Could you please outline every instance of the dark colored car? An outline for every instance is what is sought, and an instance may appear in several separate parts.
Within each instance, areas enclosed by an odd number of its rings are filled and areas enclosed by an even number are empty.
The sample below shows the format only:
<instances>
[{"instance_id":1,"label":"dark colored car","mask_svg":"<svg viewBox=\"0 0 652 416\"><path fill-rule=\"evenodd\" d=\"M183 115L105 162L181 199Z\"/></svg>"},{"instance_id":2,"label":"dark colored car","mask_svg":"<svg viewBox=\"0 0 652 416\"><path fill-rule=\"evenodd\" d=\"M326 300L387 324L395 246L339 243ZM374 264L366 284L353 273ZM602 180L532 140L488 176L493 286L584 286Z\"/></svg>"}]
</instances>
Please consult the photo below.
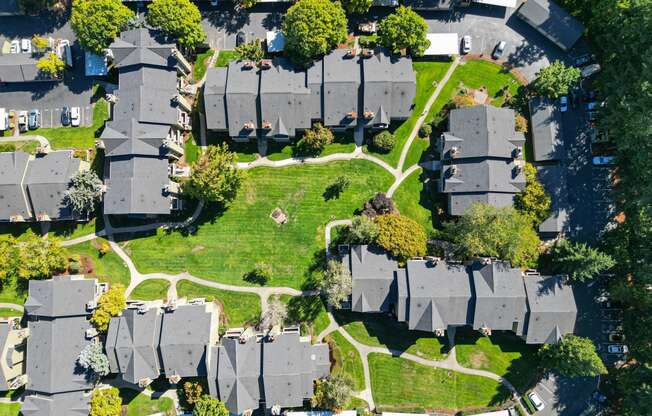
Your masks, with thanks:
<instances>
[{"instance_id":1,"label":"dark colored car","mask_svg":"<svg viewBox=\"0 0 652 416\"><path fill-rule=\"evenodd\" d=\"M70 116L70 111L69 107L63 107L62 110L61 118L61 122L63 126L67 126L69 125L71 121Z\"/></svg>"},{"instance_id":2,"label":"dark colored car","mask_svg":"<svg viewBox=\"0 0 652 416\"><path fill-rule=\"evenodd\" d=\"M582 67L588 64L593 62L595 60L595 56L591 54L584 54L579 56L574 59L573 66L578 67L576 68Z\"/></svg>"},{"instance_id":3,"label":"dark colored car","mask_svg":"<svg viewBox=\"0 0 652 416\"><path fill-rule=\"evenodd\" d=\"M244 32L238 32L236 36L236 46L239 46L245 43L246 43L246 36Z\"/></svg>"}]
</instances>

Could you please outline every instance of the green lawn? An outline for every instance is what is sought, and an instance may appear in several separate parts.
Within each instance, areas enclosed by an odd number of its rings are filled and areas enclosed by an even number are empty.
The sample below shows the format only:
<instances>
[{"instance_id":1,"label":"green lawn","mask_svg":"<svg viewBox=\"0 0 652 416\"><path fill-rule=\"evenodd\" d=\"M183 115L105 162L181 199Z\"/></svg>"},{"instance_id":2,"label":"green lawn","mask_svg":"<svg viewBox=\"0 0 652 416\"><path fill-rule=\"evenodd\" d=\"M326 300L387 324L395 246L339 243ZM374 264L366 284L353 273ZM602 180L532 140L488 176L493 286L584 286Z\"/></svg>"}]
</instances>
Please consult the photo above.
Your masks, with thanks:
<instances>
[{"instance_id":1,"label":"green lawn","mask_svg":"<svg viewBox=\"0 0 652 416\"><path fill-rule=\"evenodd\" d=\"M0 302L5 303L12 303L21 305L25 302L27 295L27 288L26 281L23 280L19 282L23 284L19 288L18 283L14 278L8 278L0 287Z\"/></svg>"},{"instance_id":2,"label":"green lawn","mask_svg":"<svg viewBox=\"0 0 652 416\"><path fill-rule=\"evenodd\" d=\"M413 62L413 68L416 72L416 95L414 101L414 106L410 117L393 131L397 140L396 146L387 154L373 152L370 148L365 150L384 160L393 166L397 166L403 146L415 125L429 98L437 87L433 85L434 81L442 79L452 62ZM406 168L410 165L406 164Z\"/></svg>"},{"instance_id":3,"label":"green lawn","mask_svg":"<svg viewBox=\"0 0 652 416\"><path fill-rule=\"evenodd\" d=\"M208 60L214 55L215 51L212 49L208 49L208 50L196 56L196 60L193 69L193 76L194 80L198 81L202 79L206 72Z\"/></svg>"},{"instance_id":4,"label":"green lawn","mask_svg":"<svg viewBox=\"0 0 652 416\"><path fill-rule=\"evenodd\" d=\"M103 229L103 224L101 218L99 221L94 218L87 222L65 221L57 221L51 223L49 232L65 239L72 239L94 233Z\"/></svg>"},{"instance_id":5,"label":"green lawn","mask_svg":"<svg viewBox=\"0 0 652 416\"><path fill-rule=\"evenodd\" d=\"M192 134L190 134L187 140L184 145L184 158L187 163L191 163L197 160L200 150L199 146L196 143Z\"/></svg>"},{"instance_id":6,"label":"green lawn","mask_svg":"<svg viewBox=\"0 0 652 416\"><path fill-rule=\"evenodd\" d=\"M353 381L354 390L359 391L364 390L365 386L364 379L364 374L362 362L360 355L350 342L348 342L339 332L334 332L325 339L331 346L334 363L331 373L334 375L341 373L348 375Z\"/></svg>"},{"instance_id":7,"label":"green lawn","mask_svg":"<svg viewBox=\"0 0 652 416\"><path fill-rule=\"evenodd\" d=\"M457 411L472 408L491 406L497 405L509 397L508 392L496 381L482 377L463 374L448 370L428 367L405 359L382 354L373 353L368 356L371 376L372 391L378 412L414 412Z\"/></svg>"},{"instance_id":8,"label":"green lawn","mask_svg":"<svg viewBox=\"0 0 652 416\"><path fill-rule=\"evenodd\" d=\"M23 312L10 308L0 308L0 317L7 317L22 316Z\"/></svg>"},{"instance_id":9,"label":"green lawn","mask_svg":"<svg viewBox=\"0 0 652 416\"><path fill-rule=\"evenodd\" d=\"M220 50L217 58L215 64L216 67L226 67L228 66L229 62L236 59L236 52L233 50Z\"/></svg>"},{"instance_id":10,"label":"green lawn","mask_svg":"<svg viewBox=\"0 0 652 416\"><path fill-rule=\"evenodd\" d=\"M104 126L104 122L108 119L108 106L104 98L99 98L93 108L93 124L89 127L70 127L44 128L31 131L29 134L45 136L50 142L51 146L54 150L61 149L84 149L93 148L96 138L96 132Z\"/></svg>"},{"instance_id":11,"label":"green lawn","mask_svg":"<svg viewBox=\"0 0 652 416\"><path fill-rule=\"evenodd\" d=\"M403 171L416 164L420 163L423 155L430 147L430 140L426 138L415 137L411 145L405 160Z\"/></svg>"},{"instance_id":12,"label":"green lawn","mask_svg":"<svg viewBox=\"0 0 652 416\"><path fill-rule=\"evenodd\" d=\"M373 346L383 346L393 350L405 351L427 359L438 360L446 358L448 346L446 338L437 338L431 333L409 330L405 324L398 322L384 314L367 314L348 312L339 312L335 316L344 328L354 339L363 344Z\"/></svg>"},{"instance_id":13,"label":"green lawn","mask_svg":"<svg viewBox=\"0 0 652 416\"><path fill-rule=\"evenodd\" d=\"M15 141L13 142L3 142L2 145L8 147L11 145L13 145L15 149L14 151L21 151L27 153L34 154L36 153L36 149L39 145L39 141Z\"/></svg>"},{"instance_id":14,"label":"green lawn","mask_svg":"<svg viewBox=\"0 0 652 416\"><path fill-rule=\"evenodd\" d=\"M21 405L21 403L0 403L0 416L18 416L20 411Z\"/></svg>"},{"instance_id":15,"label":"green lawn","mask_svg":"<svg viewBox=\"0 0 652 416\"><path fill-rule=\"evenodd\" d=\"M249 323L255 322L260 317L261 311L260 300L258 296L254 294L226 291L205 286L194 283L187 280L180 280L177 285L177 292L179 297L187 297L188 299L204 297L208 301L217 301L221 304L224 316L221 316L221 325L227 328L232 327L242 327Z\"/></svg>"},{"instance_id":16,"label":"green lawn","mask_svg":"<svg viewBox=\"0 0 652 416\"><path fill-rule=\"evenodd\" d=\"M87 273L88 276L96 277L103 282L108 282L112 284L119 283L126 287L129 285L130 279L129 271L126 265L118 255L112 251L104 255L100 255L98 248L105 240L101 238L96 238L95 240L75 245L67 248L70 253L79 254L82 258L82 263L91 269L90 273Z\"/></svg>"},{"instance_id":17,"label":"green lawn","mask_svg":"<svg viewBox=\"0 0 652 416\"><path fill-rule=\"evenodd\" d=\"M355 149L355 144L352 137L342 137L338 138L337 137L335 142L326 146L322 152L317 157L322 157L337 153L352 153ZM268 146L267 158L276 161L292 158L296 153L296 148L295 144L282 144L270 143Z\"/></svg>"},{"instance_id":18,"label":"green lawn","mask_svg":"<svg viewBox=\"0 0 652 416\"><path fill-rule=\"evenodd\" d=\"M144 281L135 287L129 296L130 299L139 300L150 301L162 299L166 299L168 290L170 286L169 281L162 279L150 279Z\"/></svg>"},{"instance_id":19,"label":"green lawn","mask_svg":"<svg viewBox=\"0 0 652 416\"><path fill-rule=\"evenodd\" d=\"M174 407L174 403L170 398L162 397L155 399L131 389L124 388L120 390L123 406L127 406L126 416L138 416L147 415L155 413L171 411Z\"/></svg>"},{"instance_id":20,"label":"green lawn","mask_svg":"<svg viewBox=\"0 0 652 416\"><path fill-rule=\"evenodd\" d=\"M423 171L420 167L404 180L394 194L393 199L401 214L414 220L423 226L427 233L431 233L434 229L433 224L433 215L436 215L436 206L437 202L433 199L433 193L427 189L422 176L427 177L426 175L422 175ZM434 220L438 221L438 217Z\"/></svg>"},{"instance_id":21,"label":"green lawn","mask_svg":"<svg viewBox=\"0 0 652 416\"><path fill-rule=\"evenodd\" d=\"M476 331L458 329L456 336L456 356L459 363L465 367L486 370L502 376L512 383L520 392L524 392L531 384L537 380L537 371L539 363L537 352L539 347L525 344L523 340L508 332L494 331L491 337L484 337Z\"/></svg>"},{"instance_id":22,"label":"green lawn","mask_svg":"<svg viewBox=\"0 0 652 416\"><path fill-rule=\"evenodd\" d=\"M323 261L324 225L334 219L350 218L357 209L376 192L386 190L392 182L391 175L375 164L360 159L348 162L336 162L323 165L295 166L284 168L258 168L249 170L234 202L225 210L208 206L198 220L196 233L190 235L179 232L167 233L161 230L139 238L132 236L125 248L141 273L162 272L176 273L187 271L197 276L226 283L246 285L243 276L252 270L257 261L272 265L273 275L269 285L299 288L311 277L313 268ZM350 187L337 199L325 199L324 191L340 175L347 175L351 181ZM277 225L269 216L277 206L289 217L284 225Z\"/></svg>"},{"instance_id":23,"label":"green lawn","mask_svg":"<svg viewBox=\"0 0 652 416\"><path fill-rule=\"evenodd\" d=\"M299 324L303 325L306 332L314 336L319 335L323 330L327 328L330 322L328 318L326 307L320 296L294 297L282 295L280 299L288 305L288 315L287 322L293 324Z\"/></svg>"}]
</instances>

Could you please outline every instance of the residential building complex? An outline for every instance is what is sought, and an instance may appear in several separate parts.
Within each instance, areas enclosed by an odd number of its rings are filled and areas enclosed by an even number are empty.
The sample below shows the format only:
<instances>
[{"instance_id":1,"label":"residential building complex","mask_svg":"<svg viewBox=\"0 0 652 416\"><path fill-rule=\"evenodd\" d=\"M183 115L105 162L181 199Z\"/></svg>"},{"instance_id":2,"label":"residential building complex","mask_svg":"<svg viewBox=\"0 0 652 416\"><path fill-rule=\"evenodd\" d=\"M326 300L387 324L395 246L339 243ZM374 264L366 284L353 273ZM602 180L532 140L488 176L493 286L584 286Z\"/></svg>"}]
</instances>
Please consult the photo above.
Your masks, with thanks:
<instances>
[{"instance_id":1,"label":"residential building complex","mask_svg":"<svg viewBox=\"0 0 652 416\"><path fill-rule=\"evenodd\" d=\"M585 29L583 25L552 0L526 0L517 10L516 15L564 51L568 51L575 45L582 35Z\"/></svg>"},{"instance_id":2,"label":"residential building complex","mask_svg":"<svg viewBox=\"0 0 652 416\"><path fill-rule=\"evenodd\" d=\"M557 343L563 335L574 332L577 309L571 287L564 283L561 276L541 276L537 273L524 273L504 262L484 258L467 264L445 262L435 258L427 260L418 259L408 260L404 268L399 268L398 263L383 250L372 246L352 246L342 260L352 273L352 310L356 312L392 312L400 322L405 322L409 329L430 332L442 337L450 327L470 326L488 335L493 330L512 331L530 344Z\"/></svg>"}]
</instances>

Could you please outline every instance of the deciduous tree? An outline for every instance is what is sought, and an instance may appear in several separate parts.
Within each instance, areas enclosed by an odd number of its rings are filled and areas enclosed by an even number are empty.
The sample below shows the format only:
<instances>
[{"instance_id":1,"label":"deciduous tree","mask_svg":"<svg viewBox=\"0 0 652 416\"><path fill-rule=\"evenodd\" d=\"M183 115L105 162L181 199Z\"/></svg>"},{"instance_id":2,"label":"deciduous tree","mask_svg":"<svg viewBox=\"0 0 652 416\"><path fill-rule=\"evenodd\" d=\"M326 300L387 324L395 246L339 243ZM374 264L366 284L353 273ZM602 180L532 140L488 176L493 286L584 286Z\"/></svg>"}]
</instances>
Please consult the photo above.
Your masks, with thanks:
<instances>
[{"instance_id":1,"label":"deciduous tree","mask_svg":"<svg viewBox=\"0 0 652 416\"><path fill-rule=\"evenodd\" d=\"M532 165L527 163L524 168L526 180L526 186L524 190L515 196L514 200L514 204L517 210L532 219L534 224L539 224L545 220L550 214L551 203L551 199L542 184L538 181L536 168Z\"/></svg>"},{"instance_id":2,"label":"deciduous tree","mask_svg":"<svg viewBox=\"0 0 652 416\"><path fill-rule=\"evenodd\" d=\"M122 401L118 389L114 387L107 388L95 389L93 392L90 404L90 411L89 416L120 416L122 413Z\"/></svg>"},{"instance_id":3,"label":"deciduous tree","mask_svg":"<svg viewBox=\"0 0 652 416\"><path fill-rule=\"evenodd\" d=\"M195 404L193 411L193 416L229 416L229 412L224 404L220 401L208 395L203 395Z\"/></svg>"},{"instance_id":4,"label":"deciduous tree","mask_svg":"<svg viewBox=\"0 0 652 416\"><path fill-rule=\"evenodd\" d=\"M201 399L203 391L202 383L196 382L190 382L188 381L183 384L183 399L190 407L194 407L194 404Z\"/></svg>"},{"instance_id":5,"label":"deciduous tree","mask_svg":"<svg viewBox=\"0 0 652 416\"><path fill-rule=\"evenodd\" d=\"M108 358L103 352L101 343L93 343L85 346L78 356L77 361L78 364L89 373L90 377L94 379L98 379L110 373Z\"/></svg>"},{"instance_id":6,"label":"deciduous tree","mask_svg":"<svg viewBox=\"0 0 652 416\"><path fill-rule=\"evenodd\" d=\"M426 255L427 236L422 226L410 218L396 214L379 215L375 220L379 228L379 233L376 240L377 244L384 248L400 261L404 261L412 257Z\"/></svg>"},{"instance_id":7,"label":"deciduous tree","mask_svg":"<svg viewBox=\"0 0 652 416\"><path fill-rule=\"evenodd\" d=\"M129 22L134 16L133 12L127 7L123 5L121 0L73 0L72 6L71 25L82 47L96 54L101 54L103 50L107 48L117 35L126 28Z\"/></svg>"},{"instance_id":8,"label":"deciduous tree","mask_svg":"<svg viewBox=\"0 0 652 416\"><path fill-rule=\"evenodd\" d=\"M146 16L147 22L154 27L160 28L164 32L177 39L180 45L189 48L194 48L206 39L206 34L201 25L201 14L196 5L189 0L154 0L148 7L148 12Z\"/></svg>"},{"instance_id":9,"label":"deciduous tree","mask_svg":"<svg viewBox=\"0 0 652 416\"><path fill-rule=\"evenodd\" d=\"M212 202L227 203L234 199L241 184L243 177L241 172L236 168L237 156L229 150L227 144L222 144L215 146L209 146L206 150L191 167L192 171L189 179L183 185L184 192L189 196L198 199Z\"/></svg>"},{"instance_id":10,"label":"deciduous tree","mask_svg":"<svg viewBox=\"0 0 652 416\"><path fill-rule=\"evenodd\" d=\"M310 401L313 408L326 409L335 412L341 411L351 398L352 392L352 381L348 375L342 374L337 374L321 380L317 380L314 394Z\"/></svg>"},{"instance_id":11,"label":"deciduous tree","mask_svg":"<svg viewBox=\"0 0 652 416\"><path fill-rule=\"evenodd\" d=\"M405 49L414 57L418 57L423 55L426 49L430 46L430 42L426 36L428 30L428 26L424 19L410 8L403 6L399 6L394 12L381 21L378 27L378 32L379 40L381 44L395 53L399 53Z\"/></svg>"},{"instance_id":12,"label":"deciduous tree","mask_svg":"<svg viewBox=\"0 0 652 416\"><path fill-rule=\"evenodd\" d=\"M372 0L343 0L342 5L348 14L363 14L368 12L372 4Z\"/></svg>"},{"instance_id":13,"label":"deciduous tree","mask_svg":"<svg viewBox=\"0 0 652 416\"><path fill-rule=\"evenodd\" d=\"M37 61L36 66L38 70L52 78L56 78L60 77L65 68L65 63L58 57L56 53L50 52L45 56L41 58Z\"/></svg>"},{"instance_id":14,"label":"deciduous tree","mask_svg":"<svg viewBox=\"0 0 652 416\"><path fill-rule=\"evenodd\" d=\"M561 375L569 377L589 377L606 374L607 370L605 366L595 350L595 346L590 339L568 334L557 344L546 344L540 349L541 363L549 369L557 371Z\"/></svg>"},{"instance_id":15,"label":"deciduous tree","mask_svg":"<svg viewBox=\"0 0 652 416\"><path fill-rule=\"evenodd\" d=\"M352 290L352 277L347 267L341 262L333 260L329 260L324 271L322 280L320 282L320 289L325 296L328 303L329 304L336 309L340 309L343 301L347 300Z\"/></svg>"},{"instance_id":16,"label":"deciduous tree","mask_svg":"<svg viewBox=\"0 0 652 416\"><path fill-rule=\"evenodd\" d=\"M264 57L264 53L260 39L255 39L250 42L246 43L236 47L235 51L238 59L243 60L247 60L255 62L257 65Z\"/></svg>"},{"instance_id":17,"label":"deciduous tree","mask_svg":"<svg viewBox=\"0 0 652 416\"><path fill-rule=\"evenodd\" d=\"M98 307L95 309L91 318L91 322L99 332L104 332L107 330L111 318L119 315L126 306L125 287L120 284L113 284L106 293L101 295L98 301Z\"/></svg>"},{"instance_id":18,"label":"deciduous tree","mask_svg":"<svg viewBox=\"0 0 652 416\"><path fill-rule=\"evenodd\" d=\"M373 149L379 152L383 153L387 153L391 151L395 147L396 143L396 138L392 133L387 130L383 130L372 137L371 141L371 145Z\"/></svg>"},{"instance_id":19,"label":"deciduous tree","mask_svg":"<svg viewBox=\"0 0 652 416\"><path fill-rule=\"evenodd\" d=\"M33 47L37 49L38 50L43 50L49 46L49 42L47 38L34 34L31 40Z\"/></svg>"},{"instance_id":20,"label":"deciduous tree","mask_svg":"<svg viewBox=\"0 0 652 416\"><path fill-rule=\"evenodd\" d=\"M369 244L374 243L379 233L379 226L370 218L364 215L354 217L346 235L346 239L349 244Z\"/></svg>"},{"instance_id":21,"label":"deciduous tree","mask_svg":"<svg viewBox=\"0 0 652 416\"><path fill-rule=\"evenodd\" d=\"M10 235L2 235L0 238L0 283L4 283L9 278L16 275L17 271L17 265L16 263L18 255L17 256L18 249L16 241L14 237Z\"/></svg>"},{"instance_id":22,"label":"deciduous tree","mask_svg":"<svg viewBox=\"0 0 652 416\"><path fill-rule=\"evenodd\" d=\"M74 175L71 180L68 191L66 192L65 199L73 208L73 210L81 216L87 216L93 212L102 195L102 182L95 172L89 170L81 171Z\"/></svg>"},{"instance_id":23,"label":"deciduous tree","mask_svg":"<svg viewBox=\"0 0 652 416\"><path fill-rule=\"evenodd\" d=\"M533 83L533 89L540 95L554 99L558 98L569 93L569 89L578 83L580 78L581 72L578 68L565 66L563 62L556 60L549 66L542 69L537 73L537 77Z\"/></svg>"},{"instance_id":24,"label":"deciduous tree","mask_svg":"<svg viewBox=\"0 0 652 416\"><path fill-rule=\"evenodd\" d=\"M29 231L24 239L17 245L18 261L15 263L17 268L15 274L19 277L26 279L33 279L48 278L52 276L56 273L64 271L67 266L67 257L65 249L61 245L61 239L53 236L44 239L30 231Z\"/></svg>"},{"instance_id":25,"label":"deciduous tree","mask_svg":"<svg viewBox=\"0 0 652 416\"><path fill-rule=\"evenodd\" d=\"M288 312L287 305L283 302L282 302L278 296L274 296L268 302L266 311L263 312L261 319L261 328L265 329L274 327L275 326L283 326L284 323L288 316Z\"/></svg>"},{"instance_id":26,"label":"deciduous tree","mask_svg":"<svg viewBox=\"0 0 652 416\"><path fill-rule=\"evenodd\" d=\"M322 152L326 146L332 143L334 139L334 136L331 130L325 127L321 123L316 123L313 128L305 131L301 139L297 143L297 148L301 154L306 155L315 156Z\"/></svg>"},{"instance_id":27,"label":"deciduous tree","mask_svg":"<svg viewBox=\"0 0 652 416\"><path fill-rule=\"evenodd\" d=\"M551 253L554 268L557 273L567 274L571 280L584 281L592 278L600 273L610 269L615 265L613 258L597 249L589 246L581 242L574 242L564 239L558 241L552 246Z\"/></svg>"}]
</instances>

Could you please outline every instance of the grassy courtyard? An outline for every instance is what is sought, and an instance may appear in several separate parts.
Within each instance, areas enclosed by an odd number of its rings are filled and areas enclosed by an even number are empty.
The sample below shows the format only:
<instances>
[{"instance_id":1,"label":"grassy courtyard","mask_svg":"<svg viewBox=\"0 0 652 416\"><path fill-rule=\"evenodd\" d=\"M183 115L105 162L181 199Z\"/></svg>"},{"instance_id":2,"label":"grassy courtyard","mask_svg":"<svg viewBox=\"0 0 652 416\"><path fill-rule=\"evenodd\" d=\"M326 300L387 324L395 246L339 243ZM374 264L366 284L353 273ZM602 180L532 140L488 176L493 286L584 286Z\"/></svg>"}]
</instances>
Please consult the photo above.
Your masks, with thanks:
<instances>
[{"instance_id":1,"label":"grassy courtyard","mask_svg":"<svg viewBox=\"0 0 652 416\"><path fill-rule=\"evenodd\" d=\"M130 299L137 300L150 301L162 299L166 299L168 290L171 284L167 280L161 279L150 279L144 281L135 287L129 296Z\"/></svg>"},{"instance_id":2,"label":"grassy courtyard","mask_svg":"<svg viewBox=\"0 0 652 416\"><path fill-rule=\"evenodd\" d=\"M124 246L141 273L160 272L178 273L186 271L203 278L233 284L252 285L243 280L243 276L252 270L257 262L264 262L272 267L273 275L269 285L299 288L311 277L313 268L323 259L324 225L331 220L351 217L355 211L376 192L387 190L392 181L391 175L375 164L361 160L322 165L296 166L284 168L258 168L247 171L245 180L234 202L225 210L209 206L196 223L197 231L189 236L178 232L167 234L163 231L145 236L123 235L130 240ZM350 187L337 199L326 199L324 193L327 187L340 175L347 175L351 181ZM269 217L277 206L287 215L287 222L280 226Z\"/></svg>"},{"instance_id":3,"label":"grassy courtyard","mask_svg":"<svg viewBox=\"0 0 652 416\"><path fill-rule=\"evenodd\" d=\"M0 416L18 416L20 412L21 403L0 403Z\"/></svg>"},{"instance_id":4,"label":"grassy courtyard","mask_svg":"<svg viewBox=\"0 0 652 416\"><path fill-rule=\"evenodd\" d=\"M202 53L197 54L195 63L193 67L193 79L197 81L201 80L206 72L208 62L215 52L213 49L209 49Z\"/></svg>"},{"instance_id":5,"label":"grassy courtyard","mask_svg":"<svg viewBox=\"0 0 652 416\"><path fill-rule=\"evenodd\" d=\"M422 225L429 235L434 229L433 224L433 218L437 219L437 203L432 192L427 189L422 176L427 177L420 168L407 177L403 181L392 197L401 214L410 218Z\"/></svg>"},{"instance_id":6,"label":"grassy courtyard","mask_svg":"<svg viewBox=\"0 0 652 416\"><path fill-rule=\"evenodd\" d=\"M338 332L334 332L325 339L331 346L331 352L334 362L331 374L336 375L342 373L348 375L353 382L353 389L356 391L364 390L365 386L364 379L364 374L362 362L360 355L356 349Z\"/></svg>"},{"instance_id":7,"label":"grassy courtyard","mask_svg":"<svg viewBox=\"0 0 652 416\"><path fill-rule=\"evenodd\" d=\"M130 279L129 269L119 256L115 252L111 251L104 255L99 252L98 247L107 240L98 237L97 239L72 246L67 248L69 253L79 255L83 265L87 271L86 275L90 277L95 277L102 282L119 283L126 287L129 285Z\"/></svg>"},{"instance_id":8,"label":"grassy courtyard","mask_svg":"<svg viewBox=\"0 0 652 416\"><path fill-rule=\"evenodd\" d=\"M372 353L369 357L372 389L374 400L377 406L377 411L402 412L415 412L456 411L474 408L482 408L496 405L508 398L509 394L498 382L487 378L463 374L448 370L429 367L401 358L382 354Z\"/></svg>"},{"instance_id":9,"label":"grassy courtyard","mask_svg":"<svg viewBox=\"0 0 652 416\"><path fill-rule=\"evenodd\" d=\"M235 60L237 56L235 51L233 50L220 50L217 58L215 62L215 66L218 67L227 67L230 61Z\"/></svg>"},{"instance_id":10,"label":"grassy courtyard","mask_svg":"<svg viewBox=\"0 0 652 416\"><path fill-rule=\"evenodd\" d=\"M165 397L153 398L137 391L129 389L120 389L120 395L122 399L123 406L126 406L126 413L122 412L126 416L136 416L147 415L155 413L165 413L174 409L174 404L172 399Z\"/></svg>"}]
</instances>

